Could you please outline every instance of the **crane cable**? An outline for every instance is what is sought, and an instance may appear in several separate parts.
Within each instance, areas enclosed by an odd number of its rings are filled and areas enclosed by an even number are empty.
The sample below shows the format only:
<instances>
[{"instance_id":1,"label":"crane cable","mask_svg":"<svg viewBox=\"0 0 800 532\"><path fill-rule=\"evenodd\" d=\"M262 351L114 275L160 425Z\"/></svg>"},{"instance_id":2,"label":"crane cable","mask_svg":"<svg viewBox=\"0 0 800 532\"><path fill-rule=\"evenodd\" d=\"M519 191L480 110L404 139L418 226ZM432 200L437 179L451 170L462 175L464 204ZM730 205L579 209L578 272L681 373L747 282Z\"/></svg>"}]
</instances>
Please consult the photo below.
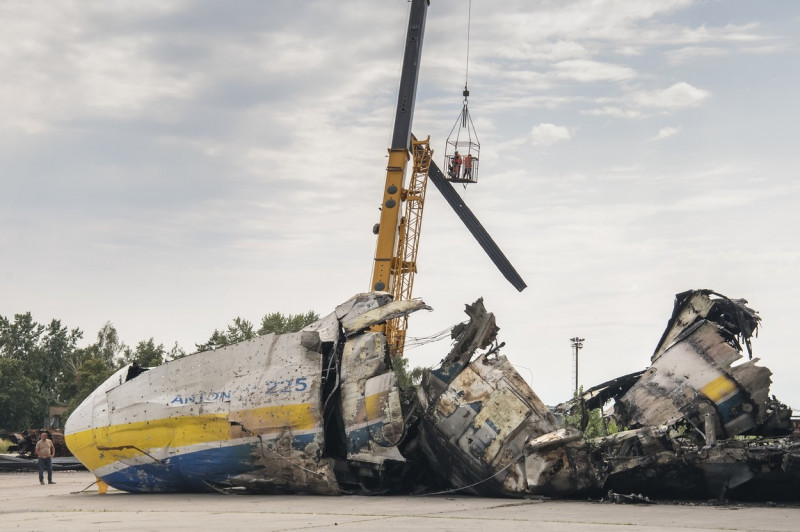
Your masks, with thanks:
<instances>
[{"instance_id":1,"label":"crane cable","mask_svg":"<svg viewBox=\"0 0 800 532\"><path fill-rule=\"evenodd\" d=\"M465 79L465 84L463 92L463 103L461 116L460 118L462 127L467 129L469 120L468 99L469 94L468 85L469 64L470 42L471 18L471 0L469 0L468 7L467 43L466 54ZM465 192L467 189L467 184L463 182L463 188ZM460 129L459 131L459 137L460 135Z\"/></svg>"},{"instance_id":2,"label":"crane cable","mask_svg":"<svg viewBox=\"0 0 800 532\"><path fill-rule=\"evenodd\" d=\"M463 92L463 104L461 118L461 127L467 128L468 124L468 118L469 114L468 109L468 98L469 94L468 85L469 63L470 43L471 17L471 0L469 0L468 9L467 41L465 74L465 84Z\"/></svg>"},{"instance_id":3,"label":"crane cable","mask_svg":"<svg viewBox=\"0 0 800 532\"><path fill-rule=\"evenodd\" d=\"M469 59L470 32L471 22L471 0L469 0L468 15L467 41L466 61L465 84L465 93L468 93L467 89L468 81Z\"/></svg>"}]
</instances>

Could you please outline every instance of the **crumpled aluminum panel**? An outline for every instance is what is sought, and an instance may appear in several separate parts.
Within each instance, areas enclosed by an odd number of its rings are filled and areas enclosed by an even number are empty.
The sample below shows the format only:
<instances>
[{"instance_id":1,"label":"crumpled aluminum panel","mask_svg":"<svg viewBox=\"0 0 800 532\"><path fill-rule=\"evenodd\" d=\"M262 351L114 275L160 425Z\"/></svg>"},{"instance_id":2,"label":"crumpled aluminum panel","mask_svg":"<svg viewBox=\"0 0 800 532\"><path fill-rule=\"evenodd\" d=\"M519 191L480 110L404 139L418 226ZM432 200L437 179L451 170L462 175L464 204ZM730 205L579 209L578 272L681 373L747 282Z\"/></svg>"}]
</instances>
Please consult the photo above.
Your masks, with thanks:
<instances>
[{"instance_id":1,"label":"crumpled aluminum panel","mask_svg":"<svg viewBox=\"0 0 800 532\"><path fill-rule=\"evenodd\" d=\"M387 349L385 336L381 333L366 332L347 340L343 351L341 375L342 380L341 407L347 441L347 458L354 461L381 464L386 460L405 461L396 446L404 435L404 416L401 408L396 376L386 365Z\"/></svg>"},{"instance_id":2,"label":"crumpled aluminum panel","mask_svg":"<svg viewBox=\"0 0 800 532\"><path fill-rule=\"evenodd\" d=\"M419 394L425 413L421 421L421 444L426 455L453 488L484 495L520 495L527 492L525 457L525 445L528 440L559 429L558 421L519 375L505 357L485 353L470 361L476 350L488 347L496 335L494 316L483 308L480 300L466 308L471 321L454 332L458 337L455 346L439 368L426 372Z\"/></svg>"},{"instance_id":3,"label":"crumpled aluminum panel","mask_svg":"<svg viewBox=\"0 0 800 532\"><path fill-rule=\"evenodd\" d=\"M716 426L705 431L711 436L730 437L752 429L762 421L768 396L771 372L766 368L755 365L758 358L736 366L731 366L742 357L739 339L744 340L747 345L758 323L756 313L745 306L743 300L732 300L708 290L679 293L673 315L654 355L652 364L639 379L618 401L615 407L619 417L627 424L634 426L672 425L681 419L686 419L699 430L705 427L706 418Z\"/></svg>"},{"instance_id":4,"label":"crumpled aluminum panel","mask_svg":"<svg viewBox=\"0 0 800 532\"><path fill-rule=\"evenodd\" d=\"M404 300L392 301L375 308L371 308L356 315L355 310L364 310L366 307L358 307L349 313L341 319L341 324L345 334L348 337L359 333L373 326L398 317L405 316L422 309L432 310L421 299L414 299L410 300ZM376 294L383 295L381 292Z\"/></svg>"}]
</instances>

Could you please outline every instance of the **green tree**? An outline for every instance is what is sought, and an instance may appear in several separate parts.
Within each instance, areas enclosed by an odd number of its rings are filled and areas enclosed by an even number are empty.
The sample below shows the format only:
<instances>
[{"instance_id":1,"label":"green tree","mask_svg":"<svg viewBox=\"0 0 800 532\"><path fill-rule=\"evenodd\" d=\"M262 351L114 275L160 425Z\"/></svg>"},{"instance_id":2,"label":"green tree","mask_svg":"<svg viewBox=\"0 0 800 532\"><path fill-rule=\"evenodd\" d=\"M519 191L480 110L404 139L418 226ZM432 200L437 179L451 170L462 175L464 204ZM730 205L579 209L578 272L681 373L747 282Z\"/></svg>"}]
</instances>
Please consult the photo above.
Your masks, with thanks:
<instances>
[{"instance_id":1,"label":"green tree","mask_svg":"<svg viewBox=\"0 0 800 532\"><path fill-rule=\"evenodd\" d=\"M91 346L92 350L92 356L99 358L109 367L113 367L117 364L118 358L123 355L127 347L120 339L117 330L111 322L106 322L98 332L96 343Z\"/></svg>"},{"instance_id":2,"label":"green tree","mask_svg":"<svg viewBox=\"0 0 800 532\"><path fill-rule=\"evenodd\" d=\"M109 367L105 360L99 357L92 357L88 358L81 363L75 377L75 393L69 402L70 411L76 407L100 385L104 382L113 374L115 370Z\"/></svg>"},{"instance_id":3,"label":"green tree","mask_svg":"<svg viewBox=\"0 0 800 532\"><path fill-rule=\"evenodd\" d=\"M307 313L294 315L290 314L285 316L280 313L271 313L264 316L261 321L261 326L258 331L258 335L275 334L282 334L296 332L308 325L320 319L319 315L313 311L308 311Z\"/></svg>"},{"instance_id":4,"label":"green tree","mask_svg":"<svg viewBox=\"0 0 800 532\"><path fill-rule=\"evenodd\" d=\"M319 319L319 315L312 310L304 314L292 315L284 315L280 313L271 313L264 316L261 321L261 326L256 332L252 323L240 317L236 317L231 325L222 331L216 329L206 343L194 344L198 352L212 350L267 334L282 334L299 331L307 325Z\"/></svg>"},{"instance_id":5,"label":"green tree","mask_svg":"<svg viewBox=\"0 0 800 532\"><path fill-rule=\"evenodd\" d=\"M118 331L111 322L106 322L97 333L95 342L82 349L76 349L62 361L62 374L60 394L64 402L73 403L82 401L86 396L79 393L78 375L84 363L91 359L96 359L103 364L94 363L84 368L84 380L87 368L95 368L99 370L101 375L110 376L116 366L116 362L127 347L119 339Z\"/></svg>"},{"instance_id":6,"label":"green tree","mask_svg":"<svg viewBox=\"0 0 800 532\"><path fill-rule=\"evenodd\" d=\"M41 336L44 331L44 326L34 322L30 312L23 314L15 314L13 323L7 317L0 316L0 355L5 358L11 358L25 363L30 353L34 351L37 347Z\"/></svg>"},{"instance_id":7,"label":"green tree","mask_svg":"<svg viewBox=\"0 0 800 532\"><path fill-rule=\"evenodd\" d=\"M395 372L397 377L399 387L406 392L413 392L419 385L423 376L423 374L426 368L419 366L412 368L409 372L408 367L409 360L404 357L396 357L392 359L392 368Z\"/></svg>"},{"instance_id":8,"label":"green tree","mask_svg":"<svg viewBox=\"0 0 800 532\"><path fill-rule=\"evenodd\" d=\"M61 383L65 377L63 369L65 362L75 353L78 340L84 335L80 329L69 329L61 324L60 320L54 319L46 326L36 323L29 312L15 315L13 323L7 318L0 316L0 358L4 358L19 361L24 375L35 383L37 395L47 403L61 402L65 399L61 394Z\"/></svg>"},{"instance_id":9,"label":"green tree","mask_svg":"<svg viewBox=\"0 0 800 532\"><path fill-rule=\"evenodd\" d=\"M215 330L209 340L204 344L196 345L198 351L204 351L213 350L218 348L254 338L256 334L252 323L240 317L236 317L231 325L228 326L225 332Z\"/></svg>"},{"instance_id":10,"label":"green tree","mask_svg":"<svg viewBox=\"0 0 800 532\"><path fill-rule=\"evenodd\" d=\"M155 340L151 337L148 341L140 341L134 350L126 347L118 367L134 363L142 367L156 367L168 361L185 355L176 343L169 352L162 344L155 345Z\"/></svg>"},{"instance_id":11,"label":"green tree","mask_svg":"<svg viewBox=\"0 0 800 532\"><path fill-rule=\"evenodd\" d=\"M200 344L195 344L196 352L200 352L214 350L220 347L228 345L228 340L225 334L217 330L216 329L209 339L209 340L204 343Z\"/></svg>"},{"instance_id":12,"label":"green tree","mask_svg":"<svg viewBox=\"0 0 800 532\"><path fill-rule=\"evenodd\" d=\"M59 384L59 398L72 409L79 404L100 384L113 374L119 365L127 347L124 343L120 341L118 332L111 322L106 322L97 333L96 342L82 349L75 349L62 360L61 378Z\"/></svg>"},{"instance_id":13,"label":"green tree","mask_svg":"<svg viewBox=\"0 0 800 532\"><path fill-rule=\"evenodd\" d=\"M583 392L583 387L581 386L579 391L575 392L573 400L568 405L564 413L562 425L578 428L583 431L584 439L590 439L616 433L619 430L614 420L608 421L604 424L601 408L589 409L585 407L585 403L581 399Z\"/></svg>"},{"instance_id":14,"label":"green tree","mask_svg":"<svg viewBox=\"0 0 800 532\"><path fill-rule=\"evenodd\" d=\"M4 431L16 431L39 426L44 416L47 402L37 391L37 383L25 375L22 361L3 356L0 360L0 406L0 428Z\"/></svg>"},{"instance_id":15,"label":"green tree","mask_svg":"<svg viewBox=\"0 0 800 532\"><path fill-rule=\"evenodd\" d=\"M31 369L30 375L39 382L40 389L48 394L50 401L60 403L67 398L60 395L62 381L70 376L64 372L65 363L77 349L77 342L84 336L80 329L68 330L67 326L62 326L60 320L53 319L46 328L38 349L33 352L30 359Z\"/></svg>"},{"instance_id":16,"label":"green tree","mask_svg":"<svg viewBox=\"0 0 800 532\"><path fill-rule=\"evenodd\" d=\"M93 356L93 351L87 348L73 350L62 362L62 366L59 381L57 388L57 393L64 404L71 404L76 395L78 387L77 382L77 378L78 372L81 366L85 361Z\"/></svg>"}]
</instances>

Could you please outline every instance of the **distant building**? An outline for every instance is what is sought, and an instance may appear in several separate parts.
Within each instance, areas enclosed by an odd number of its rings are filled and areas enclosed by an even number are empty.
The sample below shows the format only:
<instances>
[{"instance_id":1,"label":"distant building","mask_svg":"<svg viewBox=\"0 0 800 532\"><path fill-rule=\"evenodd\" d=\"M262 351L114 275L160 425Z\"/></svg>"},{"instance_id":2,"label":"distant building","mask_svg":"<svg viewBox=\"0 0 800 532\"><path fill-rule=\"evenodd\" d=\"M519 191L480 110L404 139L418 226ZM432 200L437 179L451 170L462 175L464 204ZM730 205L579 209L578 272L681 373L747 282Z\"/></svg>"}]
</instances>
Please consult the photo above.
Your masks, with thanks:
<instances>
[{"instance_id":1,"label":"distant building","mask_svg":"<svg viewBox=\"0 0 800 532\"><path fill-rule=\"evenodd\" d=\"M47 429L63 429L63 422L62 418L69 408L65 406L50 406L48 416L44 418L42 428Z\"/></svg>"}]
</instances>

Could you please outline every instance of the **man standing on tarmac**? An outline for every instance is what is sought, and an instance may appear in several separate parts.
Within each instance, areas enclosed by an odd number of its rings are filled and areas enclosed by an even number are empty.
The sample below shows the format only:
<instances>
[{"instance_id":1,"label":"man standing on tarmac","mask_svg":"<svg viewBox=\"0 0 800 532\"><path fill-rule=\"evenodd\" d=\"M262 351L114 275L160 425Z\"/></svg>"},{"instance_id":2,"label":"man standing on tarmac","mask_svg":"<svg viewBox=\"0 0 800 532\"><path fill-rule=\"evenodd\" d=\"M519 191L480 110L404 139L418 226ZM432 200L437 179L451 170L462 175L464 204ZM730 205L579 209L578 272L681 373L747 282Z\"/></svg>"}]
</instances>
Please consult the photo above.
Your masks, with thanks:
<instances>
[{"instance_id":1,"label":"man standing on tarmac","mask_svg":"<svg viewBox=\"0 0 800 532\"><path fill-rule=\"evenodd\" d=\"M54 484L52 477L53 472L52 465L52 458L55 454L55 449L52 440L48 439L48 434L44 431L40 433L40 439L36 445L35 451L38 458L38 467L40 484L44 485L44 478L43 474L45 467L47 470L48 484Z\"/></svg>"}]
</instances>

